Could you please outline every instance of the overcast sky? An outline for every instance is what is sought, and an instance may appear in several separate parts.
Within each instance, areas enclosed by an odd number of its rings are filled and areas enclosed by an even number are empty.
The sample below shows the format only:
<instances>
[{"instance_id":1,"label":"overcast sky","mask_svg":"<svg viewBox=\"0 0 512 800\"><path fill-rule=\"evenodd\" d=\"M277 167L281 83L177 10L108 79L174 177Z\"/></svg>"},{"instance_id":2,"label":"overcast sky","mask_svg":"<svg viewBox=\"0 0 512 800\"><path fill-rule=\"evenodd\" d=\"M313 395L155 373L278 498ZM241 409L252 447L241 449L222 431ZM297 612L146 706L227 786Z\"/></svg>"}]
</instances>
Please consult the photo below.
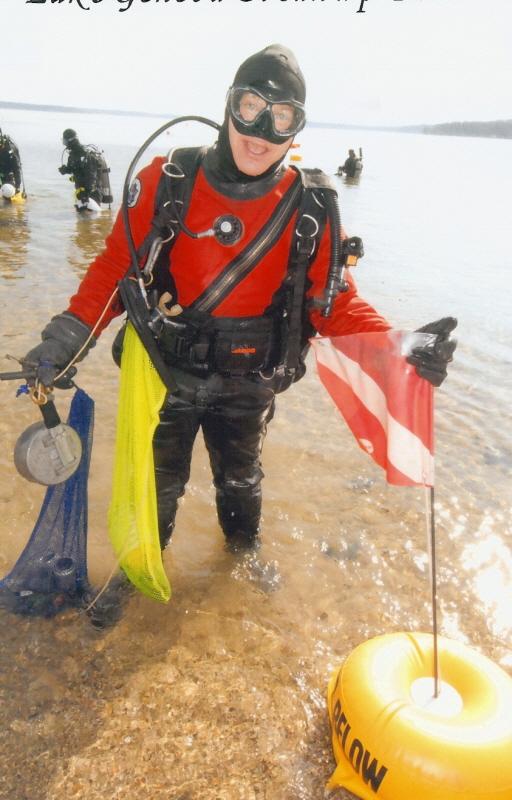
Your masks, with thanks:
<instances>
[{"instance_id":1,"label":"overcast sky","mask_svg":"<svg viewBox=\"0 0 512 800\"><path fill-rule=\"evenodd\" d=\"M308 82L307 108L309 120L366 124L400 124L454 120L512 118L512 0L364 0L364 13L357 13L363 0L134 0L128 9L129 0L0 0L2 78L0 100L142 111L166 114L198 114L221 118L225 94L238 64L249 54L275 41L293 48Z\"/></svg>"}]
</instances>

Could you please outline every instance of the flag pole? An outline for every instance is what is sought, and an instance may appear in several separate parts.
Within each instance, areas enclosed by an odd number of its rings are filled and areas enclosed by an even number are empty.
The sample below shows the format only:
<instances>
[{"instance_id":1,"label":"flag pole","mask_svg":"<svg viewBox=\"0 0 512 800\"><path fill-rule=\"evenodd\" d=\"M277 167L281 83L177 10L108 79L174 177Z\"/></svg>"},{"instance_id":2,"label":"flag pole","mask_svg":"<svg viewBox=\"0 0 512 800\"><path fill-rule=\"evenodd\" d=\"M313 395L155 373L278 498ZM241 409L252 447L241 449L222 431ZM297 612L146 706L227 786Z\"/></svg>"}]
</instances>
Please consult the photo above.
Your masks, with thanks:
<instances>
[{"instance_id":1,"label":"flag pole","mask_svg":"<svg viewBox=\"0 0 512 800\"><path fill-rule=\"evenodd\" d=\"M435 515L434 504L435 498L433 485L430 487L426 487L428 538L430 561L431 595L432 616L434 675L434 698L439 697L439 666L438 643L437 601L436 551L435 530Z\"/></svg>"}]
</instances>

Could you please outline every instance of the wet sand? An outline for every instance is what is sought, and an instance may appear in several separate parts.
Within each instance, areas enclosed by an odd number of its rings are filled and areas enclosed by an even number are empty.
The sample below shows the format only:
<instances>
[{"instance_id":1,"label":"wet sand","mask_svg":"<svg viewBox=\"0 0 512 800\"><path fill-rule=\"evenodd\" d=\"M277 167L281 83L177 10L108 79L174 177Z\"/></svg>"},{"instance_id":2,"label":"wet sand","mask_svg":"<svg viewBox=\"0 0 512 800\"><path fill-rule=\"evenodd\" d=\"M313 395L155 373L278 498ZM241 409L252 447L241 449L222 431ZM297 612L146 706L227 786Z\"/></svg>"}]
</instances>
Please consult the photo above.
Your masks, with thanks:
<instances>
[{"instance_id":1,"label":"wet sand","mask_svg":"<svg viewBox=\"0 0 512 800\"><path fill-rule=\"evenodd\" d=\"M71 610L49 621L2 616L2 778L6 797L42 799L128 797L154 799L323 798L325 782L334 767L325 702L328 676L363 639L392 630L430 630L429 591L422 490L389 488L353 444L311 374L282 401L264 450L266 467L263 546L256 556L236 557L225 552L215 516L206 456L202 444L198 445L190 487L179 513L179 523L165 562L174 592L169 605L161 605L134 593L121 597L122 617L112 629L96 630L87 615ZM448 453L438 456L438 556L441 632L470 643L510 670L512 665L508 621L500 617L500 603L487 605L477 592L482 569L507 564L497 525L501 511L480 508L478 475L453 477L447 470ZM96 381L101 410L91 476L90 574L99 588L113 566L105 527L114 403L107 403L106 387ZM35 489L16 477L12 495L3 499L3 516L13 531L28 530L38 504L23 508ZM330 437L331 425L339 426L339 436ZM310 430L303 427L306 406Z\"/></svg>"}]
</instances>

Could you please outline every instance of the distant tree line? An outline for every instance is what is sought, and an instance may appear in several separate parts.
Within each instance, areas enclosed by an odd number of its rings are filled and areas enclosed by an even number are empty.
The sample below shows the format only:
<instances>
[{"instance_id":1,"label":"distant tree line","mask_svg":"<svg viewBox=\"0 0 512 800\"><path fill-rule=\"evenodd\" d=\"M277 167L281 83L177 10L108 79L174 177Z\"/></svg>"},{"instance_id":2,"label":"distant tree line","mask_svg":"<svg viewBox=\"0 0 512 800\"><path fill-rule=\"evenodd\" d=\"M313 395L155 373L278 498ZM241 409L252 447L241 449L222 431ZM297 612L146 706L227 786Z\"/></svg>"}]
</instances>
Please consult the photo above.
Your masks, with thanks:
<instances>
[{"instance_id":1,"label":"distant tree line","mask_svg":"<svg viewBox=\"0 0 512 800\"><path fill-rule=\"evenodd\" d=\"M433 125L426 125L421 128L422 132L426 134L484 137L512 139L512 120L498 120L496 121L480 122L476 121L472 122L452 122Z\"/></svg>"},{"instance_id":2,"label":"distant tree line","mask_svg":"<svg viewBox=\"0 0 512 800\"><path fill-rule=\"evenodd\" d=\"M511 120L450 122L431 125L389 126L375 125L364 125L345 123L317 122L309 121L309 127L318 128L356 130L370 130L409 133L418 133L438 135L467 136L512 139L512 118ZM123 115L172 119L176 115L136 111L130 111L106 109L97 109L51 105L46 105L4 101L0 99L0 108L5 108L95 114Z\"/></svg>"}]
</instances>

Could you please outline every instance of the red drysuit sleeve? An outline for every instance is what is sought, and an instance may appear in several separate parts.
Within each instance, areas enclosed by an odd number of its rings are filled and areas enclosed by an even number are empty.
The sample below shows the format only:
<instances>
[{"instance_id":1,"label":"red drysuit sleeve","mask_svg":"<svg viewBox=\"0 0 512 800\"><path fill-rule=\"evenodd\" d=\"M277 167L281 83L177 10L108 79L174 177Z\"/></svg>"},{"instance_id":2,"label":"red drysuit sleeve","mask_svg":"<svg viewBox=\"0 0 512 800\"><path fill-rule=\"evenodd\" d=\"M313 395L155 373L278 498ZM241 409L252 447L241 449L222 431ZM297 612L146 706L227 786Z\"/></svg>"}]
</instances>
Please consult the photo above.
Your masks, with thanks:
<instances>
[{"instance_id":1,"label":"red drysuit sleeve","mask_svg":"<svg viewBox=\"0 0 512 800\"><path fill-rule=\"evenodd\" d=\"M121 212L118 212L112 231L105 241L105 248L90 265L86 274L80 284L77 292L70 300L68 310L92 328L96 323L109 300L119 280L125 275L130 263L130 257L126 234ZM139 247L150 229L154 213L154 200L164 158L158 157L149 165L141 170L132 184L132 206L129 210L129 219L135 246ZM105 328L114 317L122 313L122 307L117 300L116 295L95 333L96 337Z\"/></svg>"},{"instance_id":2,"label":"red drysuit sleeve","mask_svg":"<svg viewBox=\"0 0 512 800\"><path fill-rule=\"evenodd\" d=\"M344 276L349 285L348 291L339 293L334 301L331 315L327 318L322 316L322 309L312 306L309 313L310 320L317 332L323 336L337 336L365 332L385 331L391 329L391 325L370 305L358 295L356 284L348 269ZM319 247L318 254L309 271L308 277L312 284L307 293L308 298L323 297L324 290L327 280L330 258L330 230L328 224ZM343 239L347 236L343 233Z\"/></svg>"}]
</instances>

